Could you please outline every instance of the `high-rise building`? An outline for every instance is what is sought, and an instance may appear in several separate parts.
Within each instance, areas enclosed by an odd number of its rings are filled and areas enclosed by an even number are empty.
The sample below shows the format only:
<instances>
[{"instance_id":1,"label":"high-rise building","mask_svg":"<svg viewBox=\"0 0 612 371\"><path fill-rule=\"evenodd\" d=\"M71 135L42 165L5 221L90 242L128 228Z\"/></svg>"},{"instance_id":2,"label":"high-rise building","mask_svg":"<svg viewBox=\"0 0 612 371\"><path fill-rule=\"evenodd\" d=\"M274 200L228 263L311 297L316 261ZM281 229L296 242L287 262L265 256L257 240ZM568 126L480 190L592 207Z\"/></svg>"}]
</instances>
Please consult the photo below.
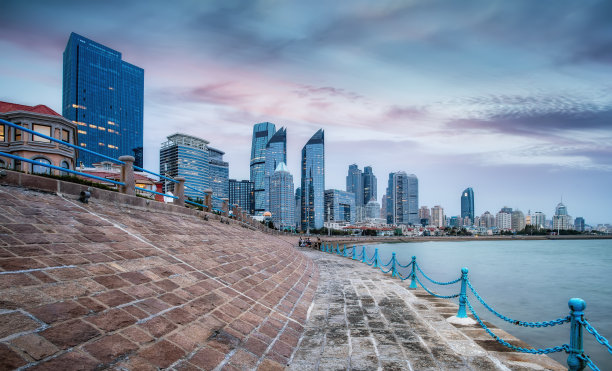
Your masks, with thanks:
<instances>
[{"instance_id":1,"label":"high-rise building","mask_svg":"<svg viewBox=\"0 0 612 371\"><path fill-rule=\"evenodd\" d=\"M535 228L540 229L544 229L546 226L546 215L543 213L538 211L537 213L536 211L532 218L532 224Z\"/></svg>"},{"instance_id":2,"label":"high-rise building","mask_svg":"<svg viewBox=\"0 0 612 371\"><path fill-rule=\"evenodd\" d=\"M362 172L355 163L351 165L350 164L348 170L348 174L346 177L346 191L355 194L355 206L359 207L364 205L363 193Z\"/></svg>"},{"instance_id":3,"label":"high-rise building","mask_svg":"<svg viewBox=\"0 0 612 371\"><path fill-rule=\"evenodd\" d=\"M209 156L209 183L214 195L215 196L222 199L228 198L229 186L229 163L224 161L223 158L224 152L215 148L208 146ZM214 206L220 209L221 203L217 201L219 203Z\"/></svg>"},{"instance_id":4,"label":"high-rise building","mask_svg":"<svg viewBox=\"0 0 612 371\"><path fill-rule=\"evenodd\" d=\"M523 212L519 210L514 210L511 215L511 229L515 231L520 231L524 229L525 227L525 217Z\"/></svg>"},{"instance_id":5,"label":"high-rise building","mask_svg":"<svg viewBox=\"0 0 612 371\"><path fill-rule=\"evenodd\" d=\"M255 215L262 215L266 210L266 200L267 200L265 184L265 179L266 147L270 139L275 133L275 124L268 122L263 122L254 125L253 130L251 155L250 166L250 180L254 183Z\"/></svg>"},{"instance_id":6,"label":"high-rise building","mask_svg":"<svg viewBox=\"0 0 612 371\"><path fill-rule=\"evenodd\" d=\"M269 140L266 145L265 156L264 190L265 200L265 204L264 209L270 211L270 184L271 178L280 163L287 163L286 134L286 128L280 128Z\"/></svg>"},{"instance_id":7,"label":"high-rise building","mask_svg":"<svg viewBox=\"0 0 612 371\"><path fill-rule=\"evenodd\" d=\"M176 133L167 137L167 141L162 144L160 151L160 174L169 177L173 177L181 176L185 178L188 185L192 188L202 191L211 188L209 170L210 163L209 150L207 146L209 142L203 139L188 135ZM186 197L199 198L203 198L203 194L186 187L185 192ZM166 181L163 187L164 192L174 192L174 183Z\"/></svg>"},{"instance_id":8,"label":"high-rise building","mask_svg":"<svg viewBox=\"0 0 612 371\"><path fill-rule=\"evenodd\" d=\"M479 226L482 227L487 228L487 229L495 227L495 218L489 211L485 211L480 217L480 221Z\"/></svg>"},{"instance_id":9,"label":"high-rise building","mask_svg":"<svg viewBox=\"0 0 612 371\"><path fill-rule=\"evenodd\" d=\"M381 205L374 199L372 199L366 204L364 208L365 212L365 219L368 220L380 219L381 217L380 210L381 212Z\"/></svg>"},{"instance_id":10,"label":"high-rise building","mask_svg":"<svg viewBox=\"0 0 612 371\"><path fill-rule=\"evenodd\" d=\"M470 224L473 224L475 215L474 208L474 196L473 189L470 187L464 190L461 196L461 217L465 220L466 217L469 217Z\"/></svg>"},{"instance_id":11,"label":"high-rise building","mask_svg":"<svg viewBox=\"0 0 612 371\"><path fill-rule=\"evenodd\" d=\"M554 214L552 221L553 225L553 230L570 230L573 228L573 224L572 217L568 213L566 206L561 202L556 206L555 212L555 216Z\"/></svg>"},{"instance_id":12,"label":"high-rise building","mask_svg":"<svg viewBox=\"0 0 612 371\"><path fill-rule=\"evenodd\" d=\"M271 217L275 227L281 230L288 229L293 231L295 224L295 203L294 192L293 177L289 172L284 162L280 162L270 180L270 207Z\"/></svg>"},{"instance_id":13,"label":"high-rise building","mask_svg":"<svg viewBox=\"0 0 612 371\"><path fill-rule=\"evenodd\" d=\"M301 227L301 211L300 213L301 207L301 189L302 188L298 187L295 192L295 207L294 211L295 217L295 222L294 224L296 229L302 228Z\"/></svg>"},{"instance_id":14,"label":"high-rise building","mask_svg":"<svg viewBox=\"0 0 612 371\"><path fill-rule=\"evenodd\" d=\"M511 230L512 228L512 219L511 217L512 213L512 209L510 208L504 207L497 213L495 218L496 220L496 225L499 230ZM507 211L510 210L510 212Z\"/></svg>"},{"instance_id":15,"label":"high-rise building","mask_svg":"<svg viewBox=\"0 0 612 371\"><path fill-rule=\"evenodd\" d=\"M390 173L389 176L387 192L387 224L411 224L413 225L421 223L418 216L418 178L413 174L408 175L403 172Z\"/></svg>"},{"instance_id":16,"label":"high-rise building","mask_svg":"<svg viewBox=\"0 0 612 371\"><path fill-rule=\"evenodd\" d=\"M446 226L444 211L444 210L441 206L437 205L431 208L431 215L430 224L439 228L442 228Z\"/></svg>"},{"instance_id":17,"label":"high-rise building","mask_svg":"<svg viewBox=\"0 0 612 371\"><path fill-rule=\"evenodd\" d=\"M574 221L574 228L576 231L583 232L585 231L585 221L583 217L576 217Z\"/></svg>"},{"instance_id":18,"label":"high-rise building","mask_svg":"<svg viewBox=\"0 0 612 371\"><path fill-rule=\"evenodd\" d=\"M362 176L363 198L363 205L367 204L369 201L377 199L377 179L372 170L372 166L365 166Z\"/></svg>"},{"instance_id":19,"label":"high-rise building","mask_svg":"<svg viewBox=\"0 0 612 371\"><path fill-rule=\"evenodd\" d=\"M78 125L79 146L115 158L125 154L135 156L135 165L143 167L143 130L144 70L122 60L121 53L77 34L71 33L63 55L63 92L62 115ZM77 162L88 166L101 161L100 157L80 151Z\"/></svg>"},{"instance_id":20,"label":"high-rise building","mask_svg":"<svg viewBox=\"0 0 612 371\"><path fill-rule=\"evenodd\" d=\"M229 179L228 184L229 184L228 195L230 205L236 204L244 211L251 215L254 215L255 204L254 203L254 183L248 180L244 180L238 181L234 179Z\"/></svg>"},{"instance_id":21,"label":"high-rise building","mask_svg":"<svg viewBox=\"0 0 612 371\"><path fill-rule=\"evenodd\" d=\"M325 167L324 162L325 158L324 149L324 131L320 128L310 139L302 149L301 190L301 230L307 231L310 229L319 229L323 227L324 219L324 200L325 178Z\"/></svg>"},{"instance_id":22,"label":"high-rise building","mask_svg":"<svg viewBox=\"0 0 612 371\"><path fill-rule=\"evenodd\" d=\"M351 224L355 224L355 194L349 192L333 189L329 190L325 190L325 221L332 222L347 222Z\"/></svg>"}]
</instances>

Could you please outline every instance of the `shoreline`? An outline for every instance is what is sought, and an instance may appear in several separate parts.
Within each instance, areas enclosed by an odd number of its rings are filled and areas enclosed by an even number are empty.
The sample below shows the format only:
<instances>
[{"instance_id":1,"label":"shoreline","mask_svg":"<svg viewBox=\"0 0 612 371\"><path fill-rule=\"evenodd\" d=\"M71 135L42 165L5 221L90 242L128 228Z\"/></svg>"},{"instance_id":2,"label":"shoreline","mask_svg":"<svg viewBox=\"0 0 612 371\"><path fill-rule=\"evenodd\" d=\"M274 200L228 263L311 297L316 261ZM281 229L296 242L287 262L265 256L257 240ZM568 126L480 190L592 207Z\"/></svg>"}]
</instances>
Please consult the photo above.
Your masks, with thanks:
<instances>
[{"instance_id":1,"label":"shoreline","mask_svg":"<svg viewBox=\"0 0 612 371\"><path fill-rule=\"evenodd\" d=\"M326 243L357 244L368 245L382 243L399 243L422 242L443 242L474 241L510 241L533 240L600 240L612 239L612 235L561 235L557 236L543 235L532 236L526 235L519 235L517 236L429 236L409 237L405 236L389 237L367 237L327 236L321 237L321 242Z\"/></svg>"}]
</instances>

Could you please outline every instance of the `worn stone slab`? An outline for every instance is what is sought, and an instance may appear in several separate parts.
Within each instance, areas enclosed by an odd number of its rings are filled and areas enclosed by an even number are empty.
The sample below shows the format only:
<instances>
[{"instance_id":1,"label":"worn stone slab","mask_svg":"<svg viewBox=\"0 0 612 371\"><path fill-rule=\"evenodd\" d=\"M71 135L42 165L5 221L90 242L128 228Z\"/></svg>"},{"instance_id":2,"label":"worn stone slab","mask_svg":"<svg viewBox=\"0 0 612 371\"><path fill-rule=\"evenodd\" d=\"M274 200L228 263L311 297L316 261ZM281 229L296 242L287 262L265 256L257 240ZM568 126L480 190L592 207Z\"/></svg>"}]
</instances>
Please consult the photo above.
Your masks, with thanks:
<instances>
[{"instance_id":1,"label":"worn stone slab","mask_svg":"<svg viewBox=\"0 0 612 371\"><path fill-rule=\"evenodd\" d=\"M290 370L489 370L564 370L564 367L549 357L541 355L527 355L510 351L500 353L498 347L490 348L482 345L496 342L477 325L467 321L461 321L455 326L445 319L456 314L458 305L450 301L433 297L422 290L409 290L409 282L403 282L358 261L314 250L302 249L317 264L320 274L319 283L304 331L289 365ZM527 345L492 325L495 332L514 343Z\"/></svg>"}]
</instances>

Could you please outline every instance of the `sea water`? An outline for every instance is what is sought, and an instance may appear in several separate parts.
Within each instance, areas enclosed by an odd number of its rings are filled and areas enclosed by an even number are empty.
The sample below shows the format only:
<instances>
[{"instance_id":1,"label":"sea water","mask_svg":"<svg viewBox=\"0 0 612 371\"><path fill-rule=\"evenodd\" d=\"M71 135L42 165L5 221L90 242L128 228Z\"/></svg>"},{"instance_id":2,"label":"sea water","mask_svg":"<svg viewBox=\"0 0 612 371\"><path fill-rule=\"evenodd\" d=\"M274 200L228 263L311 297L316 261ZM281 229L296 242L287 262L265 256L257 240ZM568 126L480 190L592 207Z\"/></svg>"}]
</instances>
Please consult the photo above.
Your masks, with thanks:
<instances>
[{"instance_id":1,"label":"sea water","mask_svg":"<svg viewBox=\"0 0 612 371\"><path fill-rule=\"evenodd\" d=\"M397 260L404 265L410 262L413 255L417 257L418 264L427 275L436 281L450 281L459 277L461 268L468 267L470 281L479 294L489 305L502 314L515 320L528 321L547 321L568 316L568 299L576 297L582 298L586 303L585 317L600 334L612 342L612 240L537 240L481 241L470 240L457 242L416 242L372 245L367 247L368 256L372 256L375 248L379 249L380 260L384 263L388 262L392 252L396 252ZM520 327L500 320L488 311L470 294L468 298L478 315L537 348L547 348L569 343L570 328L569 324L537 329ZM584 350L601 370L612 370L612 354L584 330ZM446 296L460 291L459 283L451 286L436 286L420 276L421 282L430 289ZM550 355L565 366L567 354L563 352Z\"/></svg>"}]
</instances>

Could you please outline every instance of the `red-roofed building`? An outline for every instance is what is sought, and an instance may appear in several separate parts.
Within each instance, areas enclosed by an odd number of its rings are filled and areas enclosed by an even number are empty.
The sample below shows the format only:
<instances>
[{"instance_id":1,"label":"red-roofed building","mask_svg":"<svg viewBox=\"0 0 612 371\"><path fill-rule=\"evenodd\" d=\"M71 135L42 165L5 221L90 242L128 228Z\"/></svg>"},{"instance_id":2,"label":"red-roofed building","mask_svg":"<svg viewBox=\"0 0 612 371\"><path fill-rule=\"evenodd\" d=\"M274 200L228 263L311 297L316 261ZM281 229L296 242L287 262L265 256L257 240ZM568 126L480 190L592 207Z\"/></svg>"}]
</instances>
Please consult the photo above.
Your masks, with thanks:
<instances>
[{"instance_id":1,"label":"red-roofed building","mask_svg":"<svg viewBox=\"0 0 612 371\"><path fill-rule=\"evenodd\" d=\"M0 124L0 151L9 154L64 168L75 169L76 150L39 136L24 132L5 124ZM77 126L47 106L42 105L30 106L0 101L0 118L23 127L54 138L73 144L77 143ZM60 172L47 167L11 159L0 154L0 167L35 173L56 173Z\"/></svg>"}]
</instances>

